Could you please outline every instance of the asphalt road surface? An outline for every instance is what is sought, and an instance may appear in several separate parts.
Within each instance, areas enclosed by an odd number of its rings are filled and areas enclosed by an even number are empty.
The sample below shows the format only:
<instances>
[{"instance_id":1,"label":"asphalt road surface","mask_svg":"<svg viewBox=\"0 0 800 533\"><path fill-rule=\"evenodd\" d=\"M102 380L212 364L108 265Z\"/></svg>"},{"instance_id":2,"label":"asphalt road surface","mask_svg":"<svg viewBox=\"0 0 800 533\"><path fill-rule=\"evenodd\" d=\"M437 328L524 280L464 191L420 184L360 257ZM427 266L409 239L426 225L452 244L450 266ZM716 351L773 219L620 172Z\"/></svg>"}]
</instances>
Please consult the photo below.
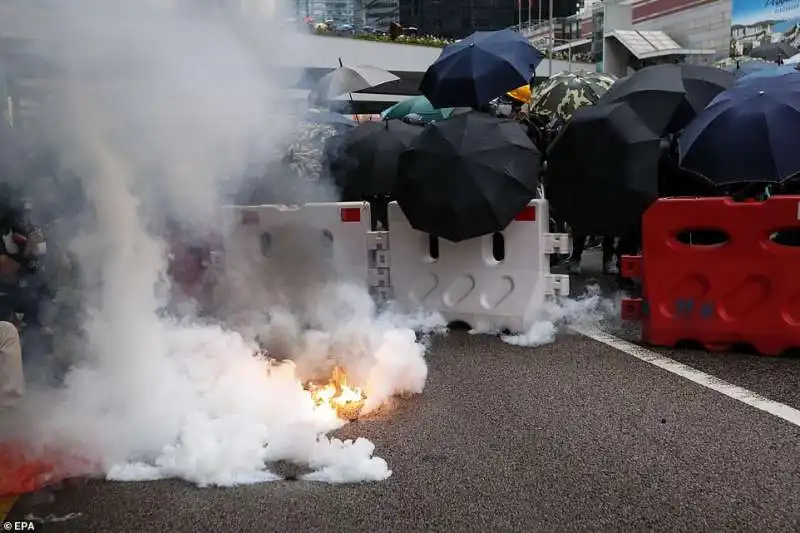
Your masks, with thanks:
<instances>
[{"instance_id":1,"label":"asphalt road surface","mask_svg":"<svg viewBox=\"0 0 800 533\"><path fill-rule=\"evenodd\" d=\"M503 531L797 531L800 527L800 433L799 426L581 335L565 333L553 344L535 348L512 347L492 337L453 332L435 340L429 355L430 379L423 395L400 402L391 414L350 424L339 433L344 436L371 438L394 472L387 482L334 486L297 480L228 489L201 489L179 481L143 483L90 482L21 498L5 520L22 520L28 514L73 518L39 525L38 531L146 532L157 531L328 532ZM659 353L772 399L800 409L800 359L670 350ZM633 328L607 328L608 332L635 340Z\"/></svg>"}]
</instances>

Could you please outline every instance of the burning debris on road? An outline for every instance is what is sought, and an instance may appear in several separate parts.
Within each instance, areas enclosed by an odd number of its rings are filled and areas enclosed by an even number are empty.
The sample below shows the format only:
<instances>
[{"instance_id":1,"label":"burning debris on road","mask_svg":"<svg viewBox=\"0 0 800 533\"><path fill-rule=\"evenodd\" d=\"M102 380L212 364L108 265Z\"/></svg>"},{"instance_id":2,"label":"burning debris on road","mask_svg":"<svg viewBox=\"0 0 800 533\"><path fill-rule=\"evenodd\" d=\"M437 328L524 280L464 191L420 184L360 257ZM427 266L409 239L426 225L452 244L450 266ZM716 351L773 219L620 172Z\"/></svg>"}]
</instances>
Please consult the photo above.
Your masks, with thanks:
<instances>
[{"instance_id":1,"label":"burning debris on road","mask_svg":"<svg viewBox=\"0 0 800 533\"><path fill-rule=\"evenodd\" d=\"M335 411L339 418L350 421L357 420L368 396L359 388L348 386L346 373L337 366L328 381L312 381L305 384L304 388L311 393L315 405L329 408Z\"/></svg>"},{"instance_id":2,"label":"burning debris on road","mask_svg":"<svg viewBox=\"0 0 800 533\"><path fill-rule=\"evenodd\" d=\"M358 419L368 397L363 389L349 385L346 372L336 365L329 378L311 380L303 384L303 388L310 394L315 407L328 410L338 418L344 421L353 421ZM265 361L270 366L282 363L282 361L273 357L265 350L259 350L254 356Z\"/></svg>"}]
</instances>

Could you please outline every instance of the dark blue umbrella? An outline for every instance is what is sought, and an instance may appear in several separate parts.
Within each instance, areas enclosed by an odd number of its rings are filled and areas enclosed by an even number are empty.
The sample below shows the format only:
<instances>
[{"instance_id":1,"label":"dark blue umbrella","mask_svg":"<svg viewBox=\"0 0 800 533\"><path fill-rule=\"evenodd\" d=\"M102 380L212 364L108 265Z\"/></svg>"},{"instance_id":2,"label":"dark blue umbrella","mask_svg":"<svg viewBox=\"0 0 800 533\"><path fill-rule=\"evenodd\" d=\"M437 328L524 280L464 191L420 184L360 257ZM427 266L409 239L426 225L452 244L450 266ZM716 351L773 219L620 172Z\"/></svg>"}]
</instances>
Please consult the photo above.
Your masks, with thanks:
<instances>
[{"instance_id":1,"label":"dark blue umbrella","mask_svg":"<svg viewBox=\"0 0 800 533\"><path fill-rule=\"evenodd\" d=\"M779 67L779 64L755 60L750 61L744 61L739 63L739 66L731 69L725 69L734 74L738 78L742 78L754 73L764 71L771 71Z\"/></svg>"},{"instance_id":2,"label":"dark blue umbrella","mask_svg":"<svg viewBox=\"0 0 800 533\"><path fill-rule=\"evenodd\" d=\"M762 68L748 74L739 77L736 82L737 84L746 83L752 80L767 78L772 78L786 76L800 76L800 71L797 70L795 65L779 65L772 63L770 67Z\"/></svg>"},{"instance_id":3,"label":"dark blue umbrella","mask_svg":"<svg viewBox=\"0 0 800 533\"><path fill-rule=\"evenodd\" d=\"M688 126L679 138L679 164L685 170L700 175L716 185L747 182L780 183L800 173L800 151L797 143L800 138L800 76L782 76L778 78L759 78L740 84L718 95Z\"/></svg>"},{"instance_id":4,"label":"dark blue umbrella","mask_svg":"<svg viewBox=\"0 0 800 533\"><path fill-rule=\"evenodd\" d=\"M479 107L499 96L528 82L543 58L543 54L531 45L520 33L507 29L493 32L476 32L460 41L445 47L438 58L427 70L420 85L420 90L436 108L455 107Z\"/></svg>"}]
</instances>

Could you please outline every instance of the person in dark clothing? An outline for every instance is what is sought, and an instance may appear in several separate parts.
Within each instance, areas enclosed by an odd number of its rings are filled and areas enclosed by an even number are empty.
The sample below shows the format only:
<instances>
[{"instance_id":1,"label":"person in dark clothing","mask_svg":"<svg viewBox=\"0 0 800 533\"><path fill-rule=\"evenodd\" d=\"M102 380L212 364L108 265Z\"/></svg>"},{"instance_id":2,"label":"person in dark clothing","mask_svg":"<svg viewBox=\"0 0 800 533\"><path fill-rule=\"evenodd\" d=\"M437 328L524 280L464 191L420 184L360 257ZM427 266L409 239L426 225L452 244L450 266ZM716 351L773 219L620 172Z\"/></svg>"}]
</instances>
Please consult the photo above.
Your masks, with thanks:
<instances>
[{"instance_id":1,"label":"person in dark clothing","mask_svg":"<svg viewBox=\"0 0 800 533\"><path fill-rule=\"evenodd\" d=\"M572 253L569 260L568 268L569 274L579 274L581 270L581 262L588 236L575 233L572 239ZM617 268L615 262L615 236L604 236L602 242L602 258L603 264L602 268L604 274L617 274Z\"/></svg>"},{"instance_id":2,"label":"person in dark clothing","mask_svg":"<svg viewBox=\"0 0 800 533\"><path fill-rule=\"evenodd\" d=\"M370 202L371 216L374 230L388 230L388 205L392 200L389 195L376 195L365 199Z\"/></svg>"},{"instance_id":3,"label":"person in dark clothing","mask_svg":"<svg viewBox=\"0 0 800 533\"><path fill-rule=\"evenodd\" d=\"M620 257L624 255L638 255L641 251L641 228L633 228L620 238L617 247L617 251Z\"/></svg>"},{"instance_id":4,"label":"person in dark clothing","mask_svg":"<svg viewBox=\"0 0 800 533\"><path fill-rule=\"evenodd\" d=\"M45 243L43 233L37 228L32 227L26 218L23 210L8 204L0 211L0 297L4 302L0 306L7 311L12 309L14 314L21 313L30 325L39 325L39 305L43 286L38 275L40 271L40 261L38 255Z\"/></svg>"},{"instance_id":5,"label":"person in dark clothing","mask_svg":"<svg viewBox=\"0 0 800 533\"><path fill-rule=\"evenodd\" d=\"M497 107L490 102L489 103L483 104L477 107L472 109L478 112L485 113L491 116L496 116Z\"/></svg>"},{"instance_id":6,"label":"person in dark clothing","mask_svg":"<svg viewBox=\"0 0 800 533\"><path fill-rule=\"evenodd\" d=\"M51 376L50 363L48 356L52 351L52 331L43 324L43 306L52 296L44 279L40 262L40 254L44 252L45 242L43 232L31 224L28 208L21 205L11 197L4 197L0 211L0 319L11 323L18 328L26 374L30 372L32 379L49 381Z\"/></svg>"},{"instance_id":7,"label":"person in dark clothing","mask_svg":"<svg viewBox=\"0 0 800 533\"><path fill-rule=\"evenodd\" d=\"M713 193L713 188L706 180L681 169L678 163L679 158L676 140L680 133L673 135L669 135L662 140L662 146L663 154L659 162L658 180L658 197L690 197L707 196Z\"/></svg>"},{"instance_id":8,"label":"person in dark clothing","mask_svg":"<svg viewBox=\"0 0 800 533\"><path fill-rule=\"evenodd\" d=\"M642 242L641 225L631 229L622 236L620 238L617 245L618 256L621 262L623 256L636 256L641 254L642 248ZM617 283L622 290L632 293L640 291L639 280L635 280L624 277L620 274L617 275Z\"/></svg>"}]
</instances>

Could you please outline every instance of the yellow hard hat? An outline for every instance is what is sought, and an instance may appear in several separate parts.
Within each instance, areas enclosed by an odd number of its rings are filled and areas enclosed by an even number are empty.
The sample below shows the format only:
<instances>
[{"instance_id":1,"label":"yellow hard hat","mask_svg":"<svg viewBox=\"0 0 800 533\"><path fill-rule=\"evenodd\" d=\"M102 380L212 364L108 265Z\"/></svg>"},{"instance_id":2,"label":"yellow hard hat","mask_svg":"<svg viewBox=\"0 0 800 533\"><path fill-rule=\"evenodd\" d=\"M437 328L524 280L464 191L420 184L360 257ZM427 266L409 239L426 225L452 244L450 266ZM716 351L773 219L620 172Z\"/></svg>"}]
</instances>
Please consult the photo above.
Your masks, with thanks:
<instances>
[{"instance_id":1,"label":"yellow hard hat","mask_svg":"<svg viewBox=\"0 0 800 533\"><path fill-rule=\"evenodd\" d=\"M525 84L507 93L508 96L524 104L530 103L532 97L532 93L529 85Z\"/></svg>"}]
</instances>

